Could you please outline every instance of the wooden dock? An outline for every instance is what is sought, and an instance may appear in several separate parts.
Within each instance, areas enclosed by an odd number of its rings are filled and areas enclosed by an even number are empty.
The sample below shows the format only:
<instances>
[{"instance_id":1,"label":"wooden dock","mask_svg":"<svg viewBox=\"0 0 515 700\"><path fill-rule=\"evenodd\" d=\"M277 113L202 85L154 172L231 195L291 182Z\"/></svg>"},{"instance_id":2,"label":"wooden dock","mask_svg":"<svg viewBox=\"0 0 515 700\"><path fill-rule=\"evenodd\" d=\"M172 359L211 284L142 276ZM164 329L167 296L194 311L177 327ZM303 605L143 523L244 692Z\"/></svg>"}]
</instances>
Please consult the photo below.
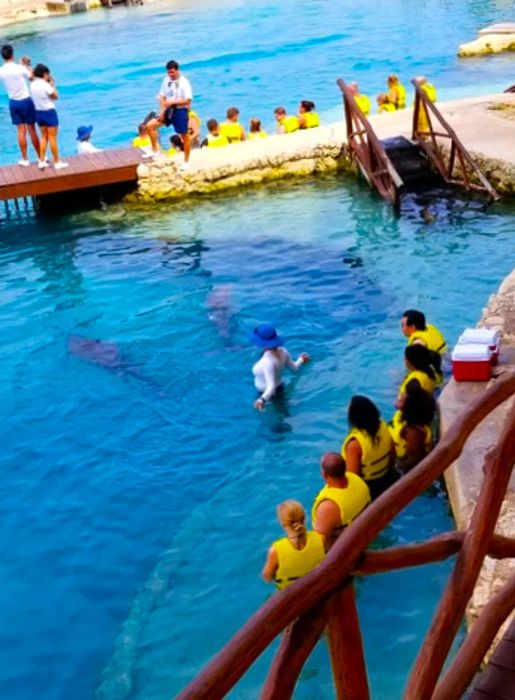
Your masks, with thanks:
<instances>
[{"instance_id":1,"label":"wooden dock","mask_svg":"<svg viewBox=\"0 0 515 700\"><path fill-rule=\"evenodd\" d=\"M38 197L121 183L137 182L137 166L144 160L140 149L131 148L106 150L87 155L78 155L64 158L69 164L68 168L58 171L51 166L41 171L35 162L27 167L16 165L0 167L0 201L28 197Z\"/></svg>"},{"instance_id":2,"label":"wooden dock","mask_svg":"<svg viewBox=\"0 0 515 700\"><path fill-rule=\"evenodd\" d=\"M503 638L497 647L485 669L479 675L473 691L468 695L468 700L513 700L515 696L515 617Z\"/></svg>"}]
</instances>

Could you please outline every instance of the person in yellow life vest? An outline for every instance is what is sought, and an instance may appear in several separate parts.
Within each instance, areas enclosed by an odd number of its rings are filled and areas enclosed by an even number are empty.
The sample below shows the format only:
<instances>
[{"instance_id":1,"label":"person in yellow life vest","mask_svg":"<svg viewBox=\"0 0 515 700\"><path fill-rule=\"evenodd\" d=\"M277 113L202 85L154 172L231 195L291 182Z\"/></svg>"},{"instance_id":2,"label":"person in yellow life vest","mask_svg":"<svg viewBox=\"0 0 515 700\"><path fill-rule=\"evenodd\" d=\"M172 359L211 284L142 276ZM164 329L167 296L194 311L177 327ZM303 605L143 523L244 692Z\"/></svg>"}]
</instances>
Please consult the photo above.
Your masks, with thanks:
<instances>
[{"instance_id":1,"label":"person in yellow life vest","mask_svg":"<svg viewBox=\"0 0 515 700\"><path fill-rule=\"evenodd\" d=\"M245 141L246 137L243 126L238 122L239 114L239 110L235 107L229 107L226 112L226 121L220 125L220 133L228 139L230 144Z\"/></svg>"},{"instance_id":2,"label":"person in yellow life vest","mask_svg":"<svg viewBox=\"0 0 515 700\"><path fill-rule=\"evenodd\" d=\"M320 118L318 114L315 110L316 108L315 103L309 100L303 100L300 102L299 109L298 120L300 129L314 128L320 126Z\"/></svg>"},{"instance_id":3,"label":"person in yellow life vest","mask_svg":"<svg viewBox=\"0 0 515 700\"><path fill-rule=\"evenodd\" d=\"M438 376L441 371L441 359L438 354L421 345L408 345L405 349L405 363L408 373L401 386L395 404L396 408L400 409L403 407L408 383L414 380L419 384L420 388L426 391L432 395L436 387Z\"/></svg>"},{"instance_id":4,"label":"person in yellow life vest","mask_svg":"<svg viewBox=\"0 0 515 700\"><path fill-rule=\"evenodd\" d=\"M391 112L395 112L396 110L395 105L389 101L389 98L387 94L379 94L376 99L378 107L378 113Z\"/></svg>"},{"instance_id":5,"label":"person in yellow life vest","mask_svg":"<svg viewBox=\"0 0 515 700\"><path fill-rule=\"evenodd\" d=\"M136 148L147 148L151 147L151 140L148 131L146 123L142 122L138 127L138 136L132 140L132 146Z\"/></svg>"},{"instance_id":6,"label":"person in yellow life vest","mask_svg":"<svg viewBox=\"0 0 515 700\"><path fill-rule=\"evenodd\" d=\"M404 312L401 319L401 330L403 334L407 339L408 345L417 344L422 345L433 351L437 352L443 358L447 350L447 344L443 335L435 326L427 323L423 312L413 309L409 309Z\"/></svg>"},{"instance_id":7,"label":"person in yellow life vest","mask_svg":"<svg viewBox=\"0 0 515 700\"><path fill-rule=\"evenodd\" d=\"M358 83L354 82L349 84L349 88L353 95L356 103L361 112L366 116L370 115L371 107L371 102L368 96L364 95L360 93Z\"/></svg>"},{"instance_id":8,"label":"person in yellow life vest","mask_svg":"<svg viewBox=\"0 0 515 700\"><path fill-rule=\"evenodd\" d=\"M201 121L198 115L195 111L190 109L188 113L188 129L190 140L191 147L200 147L200 133Z\"/></svg>"},{"instance_id":9,"label":"person in yellow life vest","mask_svg":"<svg viewBox=\"0 0 515 700\"><path fill-rule=\"evenodd\" d=\"M429 82L425 76L420 76L414 79L417 84L423 91L430 102L436 102L437 98L437 92L435 86ZM417 125L417 130L422 133L429 132L430 124L429 116L425 105L420 104Z\"/></svg>"},{"instance_id":10,"label":"person in yellow life vest","mask_svg":"<svg viewBox=\"0 0 515 700\"><path fill-rule=\"evenodd\" d=\"M267 558L261 574L263 579L268 582L274 582L278 589L284 589L296 580L311 572L325 557L325 542L323 536L316 532L306 530L305 519L305 510L299 502L294 500L288 500L281 503L277 508L277 514L279 521L285 532L286 536L274 542L268 552Z\"/></svg>"},{"instance_id":11,"label":"person in yellow life vest","mask_svg":"<svg viewBox=\"0 0 515 700\"><path fill-rule=\"evenodd\" d=\"M431 451L433 438L432 425L436 410L436 402L433 396L420 388L418 382L412 381L406 385L406 393L403 407L395 413L389 425L390 433L394 443L397 462L397 466L404 471L408 470L420 462Z\"/></svg>"},{"instance_id":12,"label":"person in yellow life vest","mask_svg":"<svg viewBox=\"0 0 515 700\"><path fill-rule=\"evenodd\" d=\"M396 110L404 109L406 106L406 90L404 86L400 81L397 75L391 74L387 79L387 84L388 88L387 95L389 103L393 104Z\"/></svg>"},{"instance_id":13,"label":"person in yellow life vest","mask_svg":"<svg viewBox=\"0 0 515 700\"><path fill-rule=\"evenodd\" d=\"M348 410L348 421L350 430L343 442L341 449L341 454L344 458L347 466L347 473L356 474L365 480L369 488L372 501L376 498L397 480L397 475L393 468L395 460L395 449L387 424L382 418L376 405L365 396L356 395L351 398Z\"/></svg>"},{"instance_id":14,"label":"person in yellow life vest","mask_svg":"<svg viewBox=\"0 0 515 700\"><path fill-rule=\"evenodd\" d=\"M369 488L364 480L356 474L347 471L345 459L339 454L332 451L323 455L321 462L321 472L325 485L315 498L312 510L312 517L313 529L324 537L328 548L332 545L344 528L350 524L368 505L371 501Z\"/></svg>"},{"instance_id":15,"label":"person in yellow life vest","mask_svg":"<svg viewBox=\"0 0 515 700\"><path fill-rule=\"evenodd\" d=\"M217 119L209 119L206 124L208 131L209 132L207 136L202 142L201 146L214 147L221 147L229 145L229 141L226 136L220 133L220 128Z\"/></svg>"},{"instance_id":16,"label":"person in yellow life vest","mask_svg":"<svg viewBox=\"0 0 515 700\"><path fill-rule=\"evenodd\" d=\"M251 140L264 138L268 137L266 131L262 130L261 125L261 121L256 118L251 118L249 124L249 128L248 139Z\"/></svg>"},{"instance_id":17,"label":"person in yellow life vest","mask_svg":"<svg viewBox=\"0 0 515 700\"><path fill-rule=\"evenodd\" d=\"M278 125L277 128L277 133L282 134L291 133L297 131L299 128L299 121L296 115L287 115L286 111L284 107L277 107L274 111L274 115Z\"/></svg>"},{"instance_id":18,"label":"person in yellow life vest","mask_svg":"<svg viewBox=\"0 0 515 700\"><path fill-rule=\"evenodd\" d=\"M184 148L182 137L178 134L175 134L170 137L170 143L171 145L167 152L167 156L172 156L177 154L183 152Z\"/></svg>"}]
</instances>

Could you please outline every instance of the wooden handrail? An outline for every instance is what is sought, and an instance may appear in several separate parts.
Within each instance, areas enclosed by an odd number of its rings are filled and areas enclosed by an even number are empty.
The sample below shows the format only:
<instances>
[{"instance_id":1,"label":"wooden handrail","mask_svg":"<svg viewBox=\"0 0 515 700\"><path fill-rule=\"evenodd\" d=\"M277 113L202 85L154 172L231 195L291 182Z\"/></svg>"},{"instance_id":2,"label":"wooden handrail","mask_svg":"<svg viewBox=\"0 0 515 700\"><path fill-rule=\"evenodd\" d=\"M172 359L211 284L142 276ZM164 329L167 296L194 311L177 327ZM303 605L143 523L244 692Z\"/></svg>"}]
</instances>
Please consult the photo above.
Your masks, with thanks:
<instances>
[{"instance_id":1,"label":"wooden handrail","mask_svg":"<svg viewBox=\"0 0 515 700\"><path fill-rule=\"evenodd\" d=\"M467 438L477 425L495 408L515 393L515 371L497 379L464 413L459 416L432 452L411 471L373 502L341 535L323 562L311 573L270 598L246 623L193 681L176 697L180 700L218 700L228 692L276 636L294 621L325 600L334 592L340 589L345 579L360 566L364 549L394 517L435 481L458 457ZM497 543L498 550L512 552L510 539L505 538L491 540ZM488 542L480 546L485 554L489 546ZM487 533L489 525L481 530ZM474 533L473 543L478 538ZM467 548L467 558L471 554Z\"/></svg>"}]
</instances>

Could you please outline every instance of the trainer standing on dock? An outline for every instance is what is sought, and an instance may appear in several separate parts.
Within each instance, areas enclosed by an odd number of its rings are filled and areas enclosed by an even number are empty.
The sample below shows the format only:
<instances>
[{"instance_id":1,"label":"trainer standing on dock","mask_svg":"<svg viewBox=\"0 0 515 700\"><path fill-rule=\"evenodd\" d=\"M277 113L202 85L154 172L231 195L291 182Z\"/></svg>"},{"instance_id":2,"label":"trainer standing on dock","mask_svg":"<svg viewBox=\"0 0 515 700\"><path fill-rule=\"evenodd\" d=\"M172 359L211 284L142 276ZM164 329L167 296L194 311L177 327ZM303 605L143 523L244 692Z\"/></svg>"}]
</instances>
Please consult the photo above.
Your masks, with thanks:
<instances>
[{"instance_id":1,"label":"trainer standing on dock","mask_svg":"<svg viewBox=\"0 0 515 700\"><path fill-rule=\"evenodd\" d=\"M157 129L163 126L173 126L176 133L181 136L184 148L184 164L181 169L186 169L190 153L190 140L188 124L192 98L192 90L189 80L179 72L179 64L171 59L166 65L167 76L164 78L158 95L161 109L159 117L151 120L147 123L148 132L151 140L153 154L159 154L159 149Z\"/></svg>"},{"instance_id":2,"label":"trainer standing on dock","mask_svg":"<svg viewBox=\"0 0 515 700\"><path fill-rule=\"evenodd\" d=\"M3 45L1 51L4 63L0 70L0 78L4 83L9 99L9 107L12 123L17 127L18 143L22 157L17 164L25 167L29 166L27 146L27 130L34 148L39 157L40 144L38 136L35 128L36 120L35 108L28 89L28 80L32 80L33 76L30 67L30 62L28 58L22 58L22 63L18 64L14 60L14 51L11 45Z\"/></svg>"}]
</instances>

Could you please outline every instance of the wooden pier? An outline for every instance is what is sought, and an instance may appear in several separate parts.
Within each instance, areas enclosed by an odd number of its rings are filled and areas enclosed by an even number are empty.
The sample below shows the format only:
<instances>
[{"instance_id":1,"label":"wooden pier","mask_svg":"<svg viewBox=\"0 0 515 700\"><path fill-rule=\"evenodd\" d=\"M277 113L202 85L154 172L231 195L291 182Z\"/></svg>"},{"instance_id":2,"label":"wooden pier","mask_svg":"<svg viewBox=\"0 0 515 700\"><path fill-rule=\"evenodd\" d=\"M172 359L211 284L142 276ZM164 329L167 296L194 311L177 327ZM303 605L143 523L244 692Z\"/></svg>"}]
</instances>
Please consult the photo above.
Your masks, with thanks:
<instances>
[{"instance_id":1,"label":"wooden pier","mask_svg":"<svg viewBox=\"0 0 515 700\"><path fill-rule=\"evenodd\" d=\"M38 197L70 192L109 185L137 182L137 166L144 161L141 150L132 148L106 150L91 154L65 157L70 167L57 171L51 166L41 171L35 162L27 167L16 165L0 167L0 200L6 200L29 197Z\"/></svg>"}]
</instances>

